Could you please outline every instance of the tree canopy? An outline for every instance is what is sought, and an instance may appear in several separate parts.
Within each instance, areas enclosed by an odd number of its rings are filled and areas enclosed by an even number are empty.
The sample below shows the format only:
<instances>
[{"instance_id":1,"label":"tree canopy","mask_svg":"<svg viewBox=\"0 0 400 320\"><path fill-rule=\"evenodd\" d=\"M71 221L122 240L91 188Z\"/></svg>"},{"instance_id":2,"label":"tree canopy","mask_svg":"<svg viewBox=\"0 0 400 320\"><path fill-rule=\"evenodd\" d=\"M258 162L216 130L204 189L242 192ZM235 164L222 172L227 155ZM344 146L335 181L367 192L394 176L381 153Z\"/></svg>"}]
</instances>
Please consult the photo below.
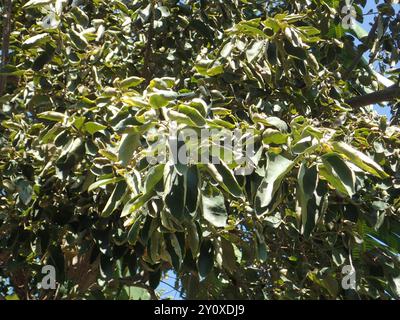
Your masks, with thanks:
<instances>
[{"instance_id":1,"label":"tree canopy","mask_svg":"<svg viewBox=\"0 0 400 320\"><path fill-rule=\"evenodd\" d=\"M400 299L400 179L399 76L400 16L391 0L375 6L370 31L361 28L367 0L355 0L351 6L342 0L259 1L255 0L70 0L2 0L2 62L0 77L0 298L30 299L157 299L159 283L171 272L176 275L176 290L186 299ZM247 172L235 148L214 148L219 132L241 132L255 151L245 157ZM203 152L197 142L210 151L205 162L161 158L171 154L173 144L185 151ZM43 265L55 266L57 286L53 291L41 287ZM355 272L355 286L349 289L342 286L345 265ZM384 103L391 108L392 119L378 115L371 105ZM189 128L191 133L212 132L208 138L180 138Z\"/></svg>"}]
</instances>

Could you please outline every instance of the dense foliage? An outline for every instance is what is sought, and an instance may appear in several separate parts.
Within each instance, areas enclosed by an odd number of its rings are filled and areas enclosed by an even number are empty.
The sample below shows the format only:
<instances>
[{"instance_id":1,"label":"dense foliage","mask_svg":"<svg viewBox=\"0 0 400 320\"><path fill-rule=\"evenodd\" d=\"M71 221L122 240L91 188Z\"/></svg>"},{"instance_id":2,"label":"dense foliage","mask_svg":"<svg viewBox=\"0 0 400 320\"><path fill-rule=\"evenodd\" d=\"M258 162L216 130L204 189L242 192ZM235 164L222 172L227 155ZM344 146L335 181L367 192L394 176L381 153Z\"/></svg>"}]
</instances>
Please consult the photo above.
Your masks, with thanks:
<instances>
[{"instance_id":1,"label":"dense foliage","mask_svg":"<svg viewBox=\"0 0 400 320\"><path fill-rule=\"evenodd\" d=\"M399 76L400 15L389 2L376 7L370 33L356 23L345 29L341 19L348 19L344 1L332 0L261 1L251 0L142 0L72 0L2 0L3 21L0 117L0 295L22 299L120 299L157 298L160 280L172 272L177 276L176 287L184 298L304 299L391 299L400 297L400 130L398 126ZM214 163L149 162L148 154L174 142L171 130L175 122L177 133L187 128L253 132L255 153L251 158L251 174L238 171L240 164L233 153L230 161ZM43 264L56 266L57 288L53 290L40 289ZM342 268L349 264L356 271L356 288L342 289ZM387 101L393 112L392 123L373 112L372 104ZM366 1L355 1L353 5L359 22L363 19L362 10ZM212 157L221 157L219 149Z\"/></svg>"}]
</instances>

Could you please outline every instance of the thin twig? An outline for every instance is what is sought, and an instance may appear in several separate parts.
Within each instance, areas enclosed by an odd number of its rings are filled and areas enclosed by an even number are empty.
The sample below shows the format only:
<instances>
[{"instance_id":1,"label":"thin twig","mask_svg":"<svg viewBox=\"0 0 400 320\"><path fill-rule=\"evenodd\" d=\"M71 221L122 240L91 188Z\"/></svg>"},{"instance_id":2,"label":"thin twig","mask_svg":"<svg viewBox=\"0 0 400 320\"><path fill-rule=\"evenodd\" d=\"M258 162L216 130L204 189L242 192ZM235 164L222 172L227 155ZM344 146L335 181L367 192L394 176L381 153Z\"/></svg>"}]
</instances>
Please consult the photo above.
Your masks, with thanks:
<instances>
[{"instance_id":1,"label":"thin twig","mask_svg":"<svg viewBox=\"0 0 400 320\"><path fill-rule=\"evenodd\" d=\"M168 283L162 280L159 281L169 287L175 291L178 291L175 287Z\"/></svg>"}]
</instances>

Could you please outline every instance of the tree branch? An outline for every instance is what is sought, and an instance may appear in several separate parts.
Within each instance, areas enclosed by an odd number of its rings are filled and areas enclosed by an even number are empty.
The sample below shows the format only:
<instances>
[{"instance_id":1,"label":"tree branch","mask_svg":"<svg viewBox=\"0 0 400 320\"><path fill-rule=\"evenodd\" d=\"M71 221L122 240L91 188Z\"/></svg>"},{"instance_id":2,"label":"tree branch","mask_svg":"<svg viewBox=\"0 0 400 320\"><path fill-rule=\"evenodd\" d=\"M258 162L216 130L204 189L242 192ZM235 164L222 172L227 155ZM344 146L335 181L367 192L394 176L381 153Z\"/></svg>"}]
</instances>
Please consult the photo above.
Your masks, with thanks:
<instances>
[{"instance_id":1,"label":"tree branch","mask_svg":"<svg viewBox=\"0 0 400 320\"><path fill-rule=\"evenodd\" d=\"M343 75L343 79L347 79L351 74L352 72L359 63L364 53L369 50L369 48L373 42L376 31L379 23L380 17L379 15L377 18L376 16L374 23L371 28L366 39L363 42L358 48L358 50L357 54L350 65L350 66L345 72Z\"/></svg>"},{"instance_id":2,"label":"tree branch","mask_svg":"<svg viewBox=\"0 0 400 320\"><path fill-rule=\"evenodd\" d=\"M384 102L391 101L397 98L400 98L400 87L396 86L391 86L391 87L368 94L360 96L352 97L345 102L354 108L358 108L369 105Z\"/></svg>"},{"instance_id":3,"label":"tree branch","mask_svg":"<svg viewBox=\"0 0 400 320\"><path fill-rule=\"evenodd\" d=\"M11 30L11 20L12 4L12 0L4 0L4 19L3 23L2 42L1 50L2 54L1 61L1 65L2 67L7 64L8 60L9 52L9 42ZM2 95L6 86L7 75L1 75L0 78L0 96Z\"/></svg>"}]
</instances>

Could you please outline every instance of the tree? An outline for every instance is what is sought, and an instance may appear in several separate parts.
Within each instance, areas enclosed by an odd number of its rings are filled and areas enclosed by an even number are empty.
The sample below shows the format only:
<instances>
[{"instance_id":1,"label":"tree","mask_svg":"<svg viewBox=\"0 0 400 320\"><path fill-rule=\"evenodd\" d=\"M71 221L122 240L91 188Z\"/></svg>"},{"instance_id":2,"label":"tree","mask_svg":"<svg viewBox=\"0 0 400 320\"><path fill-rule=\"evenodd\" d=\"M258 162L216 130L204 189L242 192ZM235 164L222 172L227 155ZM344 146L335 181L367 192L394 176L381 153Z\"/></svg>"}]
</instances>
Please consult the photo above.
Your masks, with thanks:
<instances>
[{"instance_id":1,"label":"tree","mask_svg":"<svg viewBox=\"0 0 400 320\"><path fill-rule=\"evenodd\" d=\"M321 0L273 1L212 0L188 1L166 0L121 1L3 0L2 38L0 192L0 297L27 299L156 299L159 282L169 271L177 275L176 287L184 298L305 299L394 299L400 296L399 240L400 232L400 129L398 125L399 85L399 15L389 1L377 6L370 32L366 32L350 17L353 12L360 23L366 1L355 1L348 12L342 12L345 1ZM245 159L246 173L235 148L213 148L206 162L187 162L171 157L173 145L192 153L202 150L197 142L208 148L220 133L238 132L250 140L255 152ZM47 290L40 287L43 265L55 266L57 289ZM370 105L386 102L394 114L390 122L375 113ZM346 269L355 271L355 287L342 287ZM149 155L162 156L165 150L169 160L152 162ZM187 129L199 135L194 140L181 138ZM200 141L200 132L212 130L212 135Z\"/></svg>"}]
</instances>

